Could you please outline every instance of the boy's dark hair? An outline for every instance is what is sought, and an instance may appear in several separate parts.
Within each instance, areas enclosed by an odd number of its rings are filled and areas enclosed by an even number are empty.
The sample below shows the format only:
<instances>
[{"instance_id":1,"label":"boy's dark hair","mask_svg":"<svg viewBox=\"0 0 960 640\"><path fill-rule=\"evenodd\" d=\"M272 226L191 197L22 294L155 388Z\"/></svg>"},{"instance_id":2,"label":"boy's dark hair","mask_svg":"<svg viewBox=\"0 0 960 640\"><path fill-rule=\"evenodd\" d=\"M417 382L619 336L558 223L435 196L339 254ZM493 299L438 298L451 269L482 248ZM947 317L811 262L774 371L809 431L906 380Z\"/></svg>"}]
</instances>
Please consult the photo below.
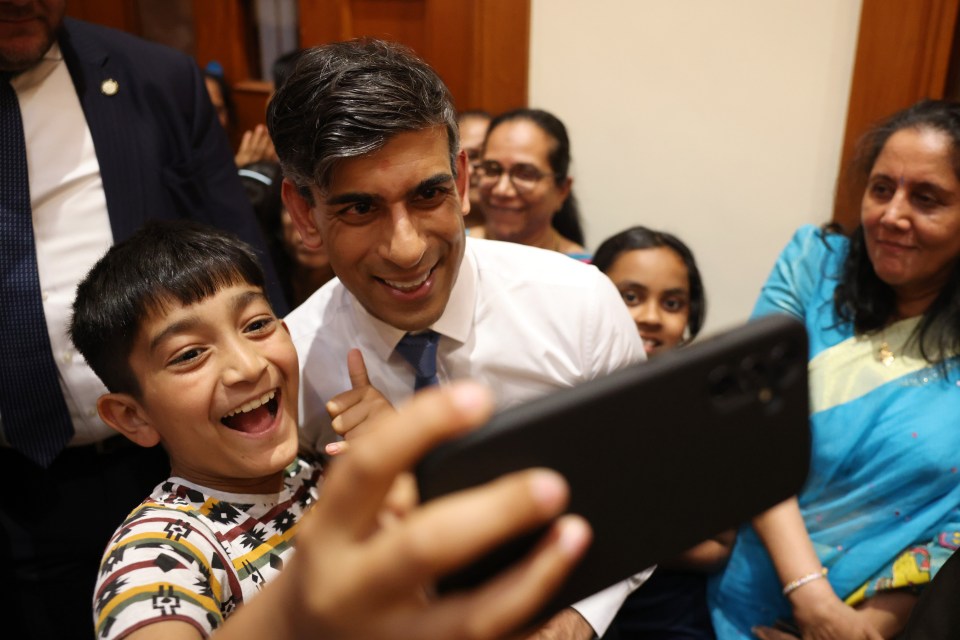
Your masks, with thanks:
<instances>
[{"instance_id":1,"label":"boy's dark hair","mask_svg":"<svg viewBox=\"0 0 960 640\"><path fill-rule=\"evenodd\" d=\"M704 324L706 313L706 297L701 275L692 252L687 245L677 237L667 232L653 230L643 226L634 226L614 235L607 239L599 246L592 259L592 264L602 272L607 273L619 257L628 251L649 249L663 247L672 250L683 262L687 270L690 300L688 326L691 340L696 337Z\"/></svg>"},{"instance_id":2,"label":"boy's dark hair","mask_svg":"<svg viewBox=\"0 0 960 640\"><path fill-rule=\"evenodd\" d=\"M264 275L253 249L232 234L192 222L152 221L130 238L112 247L95 265L78 286L69 331L71 340L90 366L110 391L140 396L140 387L129 365L133 345L144 319L150 314L162 313L170 302L188 305L201 301L227 286L243 283L264 288Z\"/></svg>"}]
</instances>

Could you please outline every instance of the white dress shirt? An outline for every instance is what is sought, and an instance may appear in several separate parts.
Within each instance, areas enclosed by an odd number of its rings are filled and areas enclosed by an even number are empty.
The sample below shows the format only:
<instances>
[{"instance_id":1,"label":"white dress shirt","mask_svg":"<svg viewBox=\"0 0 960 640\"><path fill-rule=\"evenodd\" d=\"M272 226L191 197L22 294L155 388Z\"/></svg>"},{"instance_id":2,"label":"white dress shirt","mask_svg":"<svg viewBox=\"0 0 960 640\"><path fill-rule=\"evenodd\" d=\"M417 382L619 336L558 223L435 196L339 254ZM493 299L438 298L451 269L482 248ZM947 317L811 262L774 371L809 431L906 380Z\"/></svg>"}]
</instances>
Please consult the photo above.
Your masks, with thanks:
<instances>
[{"instance_id":1,"label":"white dress shirt","mask_svg":"<svg viewBox=\"0 0 960 640\"><path fill-rule=\"evenodd\" d=\"M38 270L44 314L66 404L70 412L75 432L71 445L84 445L116 435L98 416L95 402L106 389L73 346L66 332L77 285L93 265L113 243L113 237L94 144L75 88L59 48L55 43L36 66L14 78L11 83L18 96L24 129Z\"/></svg>"},{"instance_id":2,"label":"white dress shirt","mask_svg":"<svg viewBox=\"0 0 960 640\"><path fill-rule=\"evenodd\" d=\"M558 253L510 243L467 238L464 259L443 316L430 328L440 334L437 368L440 382L468 378L480 381L492 388L498 410L604 375L646 357L635 325L614 285L599 270ZM336 278L325 285L286 318L301 363L300 415L303 441L318 448L335 439L324 404L328 399L350 388L346 355L353 347L362 351L371 383L394 405L412 395L415 375L409 364L393 350L405 332L372 317ZM601 636L630 591L646 578L640 574L574 605Z\"/></svg>"}]
</instances>

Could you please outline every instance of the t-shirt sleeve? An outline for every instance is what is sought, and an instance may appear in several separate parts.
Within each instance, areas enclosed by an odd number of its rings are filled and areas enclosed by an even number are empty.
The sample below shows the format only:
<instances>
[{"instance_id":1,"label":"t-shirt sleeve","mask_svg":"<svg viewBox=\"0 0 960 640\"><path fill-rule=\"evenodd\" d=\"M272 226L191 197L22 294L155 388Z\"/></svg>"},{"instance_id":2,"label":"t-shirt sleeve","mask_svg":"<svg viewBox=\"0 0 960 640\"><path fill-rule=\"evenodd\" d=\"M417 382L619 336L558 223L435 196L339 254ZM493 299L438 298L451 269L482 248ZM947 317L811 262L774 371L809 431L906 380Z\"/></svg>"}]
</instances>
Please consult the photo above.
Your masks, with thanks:
<instances>
[{"instance_id":1,"label":"t-shirt sleeve","mask_svg":"<svg viewBox=\"0 0 960 640\"><path fill-rule=\"evenodd\" d=\"M826 252L837 250L825 240L823 231L813 225L807 225L798 230L778 258L767 280L763 286L752 313L753 318L776 313L786 313L801 319L805 317L807 303L812 299L824 276Z\"/></svg>"},{"instance_id":2,"label":"t-shirt sleeve","mask_svg":"<svg viewBox=\"0 0 960 640\"><path fill-rule=\"evenodd\" d=\"M167 621L183 621L194 625L205 638L223 622L223 610L230 610L232 603L223 601L223 594L232 592L229 585L221 585L227 574L222 569L228 561L210 531L190 515L169 507L146 502L124 523L111 540L102 560L94 597L94 620L98 639L120 638L147 625Z\"/></svg>"}]
</instances>

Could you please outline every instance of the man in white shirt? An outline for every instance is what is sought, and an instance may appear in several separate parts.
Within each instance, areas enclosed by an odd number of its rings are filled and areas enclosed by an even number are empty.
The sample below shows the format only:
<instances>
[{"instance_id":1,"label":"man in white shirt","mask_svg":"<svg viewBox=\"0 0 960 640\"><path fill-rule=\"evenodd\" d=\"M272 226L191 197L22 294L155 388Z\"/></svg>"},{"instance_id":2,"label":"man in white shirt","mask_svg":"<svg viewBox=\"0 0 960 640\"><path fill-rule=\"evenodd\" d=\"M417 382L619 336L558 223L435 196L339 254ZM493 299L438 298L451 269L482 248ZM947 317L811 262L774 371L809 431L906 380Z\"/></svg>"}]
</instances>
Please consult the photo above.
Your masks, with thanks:
<instances>
[{"instance_id":1,"label":"man in white shirt","mask_svg":"<svg viewBox=\"0 0 960 640\"><path fill-rule=\"evenodd\" d=\"M640 339L613 285L596 270L558 254L527 247L465 239L463 215L469 211L466 155L458 150L456 114L446 87L429 66L398 46L376 41L341 43L307 51L269 106L268 125L285 173L284 201L307 245L325 248L337 277L286 319L301 358L301 416L308 441L323 443L333 436L324 403L352 387L346 353L356 347L364 356L371 384L394 403L410 395L416 386L466 377L476 378L491 386L500 409L607 373L644 357ZM540 631L540 637L587 638L602 634L632 586L625 581L560 613ZM407 336L436 350L436 371L418 355L401 356Z\"/></svg>"}]
</instances>

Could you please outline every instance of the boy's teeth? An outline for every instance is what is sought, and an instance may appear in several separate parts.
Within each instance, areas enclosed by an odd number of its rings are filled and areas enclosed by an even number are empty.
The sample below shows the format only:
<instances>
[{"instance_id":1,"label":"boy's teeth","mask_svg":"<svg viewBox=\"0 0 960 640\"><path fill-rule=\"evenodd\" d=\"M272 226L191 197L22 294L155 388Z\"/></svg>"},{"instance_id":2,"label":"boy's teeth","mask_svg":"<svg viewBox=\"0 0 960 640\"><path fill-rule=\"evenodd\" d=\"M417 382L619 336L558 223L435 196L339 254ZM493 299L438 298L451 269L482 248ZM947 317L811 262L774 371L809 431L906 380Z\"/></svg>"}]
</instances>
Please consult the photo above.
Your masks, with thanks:
<instances>
[{"instance_id":1,"label":"boy's teeth","mask_svg":"<svg viewBox=\"0 0 960 640\"><path fill-rule=\"evenodd\" d=\"M275 396L276 390L271 390L258 399L252 400L239 407L225 416L228 417L242 413L246 413L263 405L270 401Z\"/></svg>"}]
</instances>

